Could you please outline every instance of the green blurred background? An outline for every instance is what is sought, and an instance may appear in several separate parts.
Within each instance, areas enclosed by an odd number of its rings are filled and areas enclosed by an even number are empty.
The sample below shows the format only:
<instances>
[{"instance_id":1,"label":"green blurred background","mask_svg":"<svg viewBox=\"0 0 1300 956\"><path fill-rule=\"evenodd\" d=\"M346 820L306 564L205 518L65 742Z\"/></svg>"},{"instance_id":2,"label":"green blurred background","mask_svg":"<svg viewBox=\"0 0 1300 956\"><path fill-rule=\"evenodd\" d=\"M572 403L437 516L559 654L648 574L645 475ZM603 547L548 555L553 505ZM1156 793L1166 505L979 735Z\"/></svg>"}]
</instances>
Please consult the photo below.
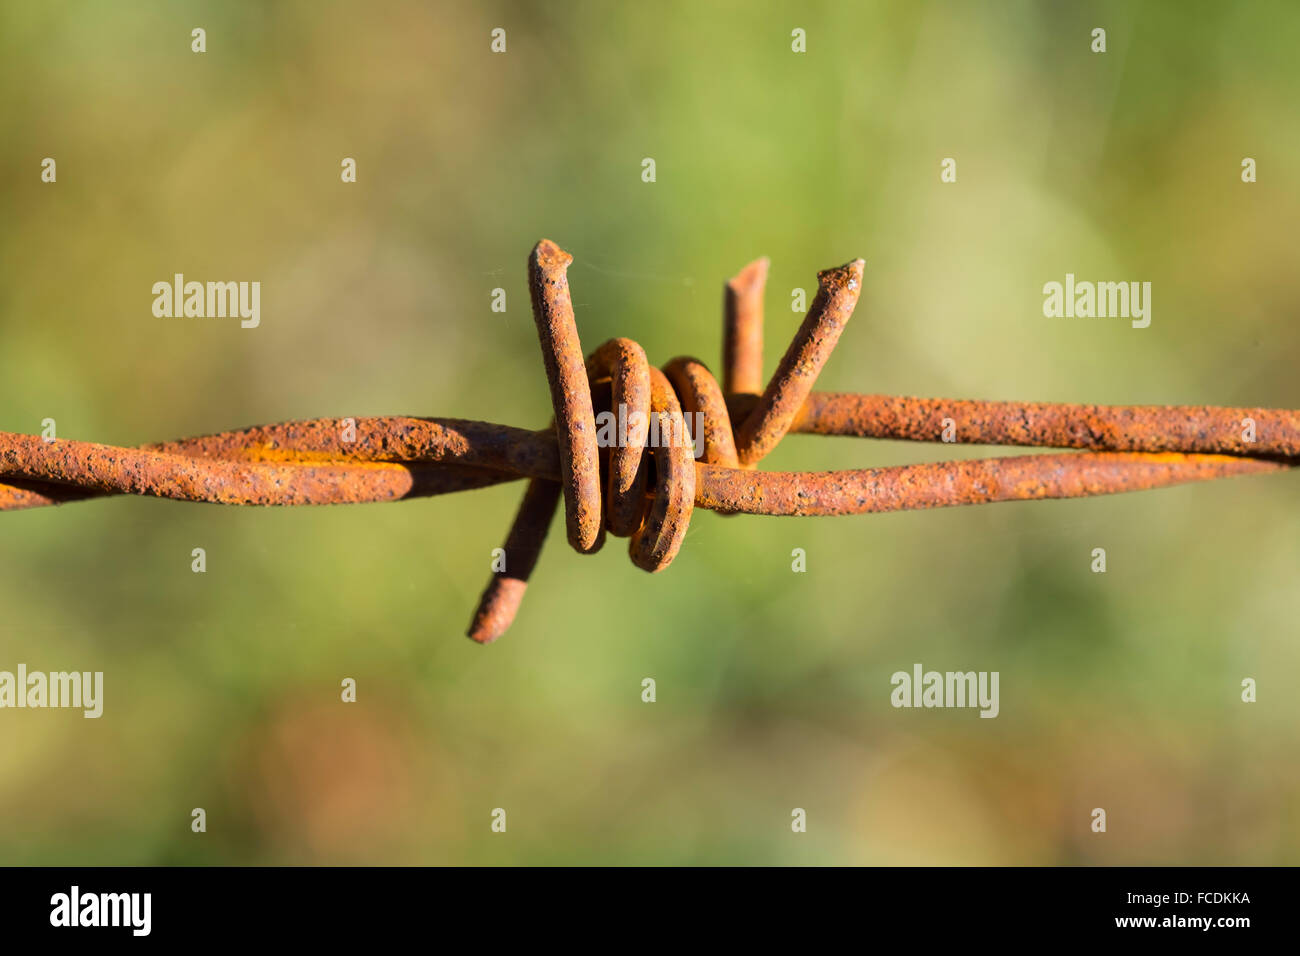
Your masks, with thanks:
<instances>
[{"instance_id":1,"label":"green blurred background","mask_svg":"<svg viewBox=\"0 0 1300 956\"><path fill-rule=\"evenodd\" d=\"M549 401L525 284L526 253L544 235L575 254L570 279L584 345L630 335L659 363L684 352L719 368L721 283L754 256L770 255L767 369L797 326L790 290L814 288L816 270L865 256L863 300L820 384L823 389L1005 399L1296 406L1300 144L1300 11L1291 3L428 4L3 3L0 30L0 430L34 433L54 417L59 436L128 445L301 417L396 414L460 416L542 427ZM462 637L523 486L394 504L276 511L121 498L4 515L0 546L0 668L104 670L105 717L31 710L0 712L0 863L795 863L976 864L1295 863L1300 849L1296 604L1300 518L1294 477L1283 474L1108 498L819 520L696 515L678 561L653 579L631 566L619 540L584 558L553 534L515 629L489 649ZM889 676L913 665L1001 672L1001 715L891 709ZM178 271L193 279L262 281L262 324L153 318L151 286ZM1043 318L1041 287L1064 277L1153 282L1153 323ZM952 447L790 437L763 467L813 470L945 459ZM957 159L958 183L939 183L939 161ZM357 158L358 183L340 183L341 158ZM1259 681L1259 703L1239 701L1243 677ZM1242 157L1258 160L1258 184L1240 182ZM339 702L342 678L358 680L358 703ZM1108 573L1090 573L1092 548L1107 548ZM791 834L791 808L807 809L808 833ZM1108 833L1090 832L1092 807L1108 810ZM491 28L507 29L507 53L489 52ZM57 184L39 181L44 156L58 160ZM208 832L191 833L191 808L207 809ZM508 810L508 833L489 831L494 807ZM1096 26L1108 29L1108 53L1089 51ZM792 548L807 549L807 574L791 573ZM642 678L658 680L658 702L641 703ZM192 28L207 29L207 53L190 52ZM207 549L208 572L191 573L192 548ZM490 311L492 288L507 289L507 312ZM807 53L790 52L793 28L807 30ZM641 182L642 158L657 160L657 182Z\"/></svg>"}]
</instances>

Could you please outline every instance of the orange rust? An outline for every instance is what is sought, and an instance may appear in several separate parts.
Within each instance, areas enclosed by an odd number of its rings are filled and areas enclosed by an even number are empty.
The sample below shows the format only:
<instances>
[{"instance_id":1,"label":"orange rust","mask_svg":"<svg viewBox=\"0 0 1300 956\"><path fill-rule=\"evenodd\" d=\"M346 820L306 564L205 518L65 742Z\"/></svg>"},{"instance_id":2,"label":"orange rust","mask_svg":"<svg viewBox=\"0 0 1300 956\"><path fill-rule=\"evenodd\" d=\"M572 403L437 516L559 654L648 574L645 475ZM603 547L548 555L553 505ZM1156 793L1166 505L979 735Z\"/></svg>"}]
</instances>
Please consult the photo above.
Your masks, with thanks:
<instances>
[{"instance_id":1,"label":"orange rust","mask_svg":"<svg viewBox=\"0 0 1300 956\"><path fill-rule=\"evenodd\" d=\"M529 274L534 317L541 345L555 413L555 429L560 448L561 479L570 544L581 553L597 551L604 540L600 508L599 461L591 396L567 282L567 268L573 257L548 239L538 242L529 259Z\"/></svg>"},{"instance_id":2,"label":"orange rust","mask_svg":"<svg viewBox=\"0 0 1300 956\"><path fill-rule=\"evenodd\" d=\"M750 263L726 284L724 295L723 387L727 393L740 392L759 392L762 381L763 344L763 297L770 261L764 257Z\"/></svg>"},{"instance_id":3,"label":"orange rust","mask_svg":"<svg viewBox=\"0 0 1300 956\"><path fill-rule=\"evenodd\" d=\"M658 572L669 565L678 552L687 530L694 505L696 474L691 446L681 441L685 428L678 400L666 376L659 369L651 368L651 412L659 421L659 443L652 449L656 470L654 494L643 523L630 540L629 552L634 564L647 571Z\"/></svg>"},{"instance_id":4,"label":"orange rust","mask_svg":"<svg viewBox=\"0 0 1300 956\"><path fill-rule=\"evenodd\" d=\"M758 403L736 431L738 457L742 466L752 466L772 450L785 434L810 393L818 375L834 348L855 307L861 288L864 260L858 259L843 266L818 273L819 290L805 318Z\"/></svg>"},{"instance_id":5,"label":"orange rust","mask_svg":"<svg viewBox=\"0 0 1300 956\"><path fill-rule=\"evenodd\" d=\"M523 501L504 545L505 568L494 575L482 596L468 633L469 637L480 643L490 643L505 633L515 617L538 559L560 497L560 485L553 481L534 479L529 482Z\"/></svg>"},{"instance_id":6,"label":"orange rust","mask_svg":"<svg viewBox=\"0 0 1300 956\"><path fill-rule=\"evenodd\" d=\"M722 390L706 366L697 360L689 357L680 357L672 360L662 368L664 373L680 398L682 411L691 414L696 426L703 429L702 458L705 462L731 468L739 467L734 435Z\"/></svg>"},{"instance_id":7,"label":"orange rust","mask_svg":"<svg viewBox=\"0 0 1300 956\"><path fill-rule=\"evenodd\" d=\"M632 535L640 524L644 507L645 472L641 467L651 407L651 381L649 365L642 347L628 338L616 338L605 343L594 352L587 363L589 377L592 381L609 376L611 382L610 411L615 417L616 427L622 427L625 432L610 450L607 511L608 531L623 538Z\"/></svg>"},{"instance_id":8,"label":"orange rust","mask_svg":"<svg viewBox=\"0 0 1300 956\"><path fill-rule=\"evenodd\" d=\"M1264 408L1200 406L1104 406L1080 404L959 400L814 392L800 410L793 429L805 433L927 441L943 441L944 419L952 419L952 439L958 443L1050 447L1143 452L1173 451L1218 454L1300 457L1300 411ZM1253 441L1245 440L1253 428Z\"/></svg>"},{"instance_id":9,"label":"orange rust","mask_svg":"<svg viewBox=\"0 0 1300 956\"><path fill-rule=\"evenodd\" d=\"M544 239L529 258L534 310L555 411L551 427L538 431L470 420L408 417L328 418L283 423L131 448L0 432L0 510L17 510L115 493L241 505L303 505L392 500L465 490L528 477L528 489L505 544L505 569L492 576L469 632L483 644L500 637L516 615L559 500L564 497L570 542L582 552L598 549L605 530L628 536L633 563L651 572L665 568L679 551L694 508L772 515L836 515L1109 494L1288 468L1300 460L1300 413L1292 410L1203 406L1109 406L973 401L811 392L812 386L850 316L861 286L862 260L822 273L814 304L763 395L756 394L761 363L761 295L767 260L753 263L728 285L723 390L702 362L681 357L656 370L632 340L612 339L584 361L566 279L570 255ZM1085 449L1078 452L831 472L765 473L748 469L789 432L932 441L944 440L946 418L957 442ZM607 452L604 495L595 408L655 415L660 441L648 448L646 430L630 427ZM694 462L682 411L703 415L703 460Z\"/></svg>"},{"instance_id":10,"label":"orange rust","mask_svg":"<svg viewBox=\"0 0 1300 956\"><path fill-rule=\"evenodd\" d=\"M834 516L935 508L1009 501L1088 497L1149 489L1230 476L1265 473L1288 468L1286 464L1267 460L1216 455L1140 454L1117 452L1071 452L839 471L805 473L749 472L701 466L697 487L697 507L754 514L796 516Z\"/></svg>"}]
</instances>

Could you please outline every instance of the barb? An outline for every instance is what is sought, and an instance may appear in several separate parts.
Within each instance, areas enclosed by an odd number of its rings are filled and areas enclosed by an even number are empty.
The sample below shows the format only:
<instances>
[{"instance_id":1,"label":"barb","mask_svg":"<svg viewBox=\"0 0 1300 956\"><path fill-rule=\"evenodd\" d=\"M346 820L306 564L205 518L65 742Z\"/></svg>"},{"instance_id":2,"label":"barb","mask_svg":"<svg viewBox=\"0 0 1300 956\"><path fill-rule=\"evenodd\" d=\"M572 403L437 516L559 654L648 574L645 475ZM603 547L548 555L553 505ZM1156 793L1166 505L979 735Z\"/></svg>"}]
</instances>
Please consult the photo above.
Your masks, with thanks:
<instances>
[{"instance_id":1,"label":"barb","mask_svg":"<svg viewBox=\"0 0 1300 956\"><path fill-rule=\"evenodd\" d=\"M679 551L694 508L763 515L844 515L1010 501L1104 495L1291 468L1300 458L1300 411L1199 406L1110 406L953 400L813 392L813 386L852 314L862 286L863 260L819 273L819 291L775 373L761 393L763 292L768 260L754 261L727 285L724 298L723 389L703 362L683 356L655 369L635 341L613 338L584 359L567 283L568 253L544 239L528 259L533 308L555 412L550 428L539 431L464 419L403 417L327 418L262 426L134 448L0 432L0 511L38 507L119 493L238 505L306 505L388 501L450 493L528 478L528 487L505 543L506 568L492 575L468 632L482 644L497 639L514 621L555 511L563 499L569 542L583 554L599 550L607 534L629 538L629 555L637 566L654 573L668 566ZM1077 449L1082 451L827 472L760 472L753 467L789 433ZM616 440L601 440L613 421L619 423Z\"/></svg>"}]
</instances>

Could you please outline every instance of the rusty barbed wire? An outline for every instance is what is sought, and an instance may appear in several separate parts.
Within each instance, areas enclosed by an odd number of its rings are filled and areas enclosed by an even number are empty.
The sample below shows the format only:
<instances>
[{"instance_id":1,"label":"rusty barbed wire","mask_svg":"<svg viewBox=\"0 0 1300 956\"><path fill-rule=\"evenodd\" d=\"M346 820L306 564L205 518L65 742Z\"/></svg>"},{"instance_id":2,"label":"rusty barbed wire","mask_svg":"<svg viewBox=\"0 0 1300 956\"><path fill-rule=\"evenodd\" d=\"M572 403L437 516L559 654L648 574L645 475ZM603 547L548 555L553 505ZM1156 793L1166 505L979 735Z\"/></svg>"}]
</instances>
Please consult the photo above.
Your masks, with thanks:
<instances>
[{"instance_id":1,"label":"rusty barbed wire","mask_svg":"<svg viewBox=\"0 0 1300 956\"><path fill-rule=\"evenodd\" d=\"M651 573L667 568L679 550L695 507L726 513L803 516L845 515L1008 501L1095 496L1291 468L1300 457L1300 411L1206 406L1117 406L953 400L811 391L857 304L865 265L860 259L819 274L817 295L770 381L761 391L763 297L768 261L752 262L727 284L724 299L723 386L699 360L677 357L658 370L631 339L615 338L583 358L567 281L571 255L543 239L529 257L529 285L555 415L550 428L536 431L465 419L404 417L326 418L262 426L134 448L0 432L0 512L123 493L235 505L308 505L387 501L451 493L527 478L527 490L505 542L506 569L494 573L473 617L468 636L484 644L502 635L515 618L559 501L564 501L568 542L582 554L599 550L607 533L628 538L631 561ZM753 467L789 433L1075 449L1070 452L824 472L759 472ZM597 406L634 423L622 440L601 446L596 423ZM696 460L691 441L653 442L653 435L689 436L685 415L695 416L703 453Z\"/></svg>"}]
</instances>

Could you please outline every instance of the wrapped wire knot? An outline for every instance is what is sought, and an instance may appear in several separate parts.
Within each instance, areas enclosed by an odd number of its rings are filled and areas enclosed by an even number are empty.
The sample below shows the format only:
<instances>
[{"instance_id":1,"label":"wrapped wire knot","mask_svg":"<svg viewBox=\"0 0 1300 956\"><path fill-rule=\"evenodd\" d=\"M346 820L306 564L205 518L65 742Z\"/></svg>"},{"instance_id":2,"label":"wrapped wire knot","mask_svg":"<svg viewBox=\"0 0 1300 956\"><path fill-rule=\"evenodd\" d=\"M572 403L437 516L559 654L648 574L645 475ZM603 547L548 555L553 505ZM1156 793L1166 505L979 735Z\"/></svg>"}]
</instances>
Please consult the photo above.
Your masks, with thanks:
<instances>
[{"instance_id":1,"label":"wrapped wire knot","mask_svg":"<svg viewBox=\"0 0 1300 956\"><path fill-rule=\"evenodd\" d=\"M603 344L584 362L567 280L572 257L549 240L541 240L528 259L534 315L551 392L569 544L583 554L600 549L605 532L630 537L629 552L634 565L653 573L667 567L678 553L696 502L696 472L690 445L676 440L648 449L643 430L631 430L608 449L606 491L603 495L592 386L608 382L611 408L629 420L667 419L663 433L679 436L687 432L682 412L693 414L702 430L702 462L725 469L750 468L775 447L791 426L852 313L860 293L864 262L860 259L819 274L819 289L805 320L768 386L734 430L722 388L703 362L685 357L674 359L661 370L650 365L641 346L621 337ZM761 368L761 297L767 262L759 260L728 285L724 339L729 385L756 386ZM468 634L484 643L502 635L516 614L527 577L512 569L495 575L482 597ZM556 494L532 481L505 546L507 559L521 551L529 573L558 500ZM654 468L644 459L650 451Z\"/></svg>"},{"instance_id":2,"label":"wrapped wire knot","mask_svg":"<svg viewBox=\"0 0 1300 956\"><path fill-rule=\"evenodd\" d=\"M678 552L695 508L765 515L842 515L1020 500L1093 496L1290 468L1300 457L1300 413L1293 410L1199 406L1116 406L976 401L812 392L813 386L853 311L862 286L863 260L824 271L809 311L769 382L762 388L762 298L768 260L752 262L726 285L722 386L699 360L679 357L655 369L635 341L614 338L583 358L565 272L573 257L544 239L529 258L529 283L554 412L552 426L539 432L473 420L416 417L326 418L262 426L134 448L0 432L0 512L108 495L130 494L239 505L304 505L396 500L468 490L527 477L527 489L504 546L508 568L494 574L474 615L468 635L484 644L498 638L514 619L561 497L569 543L582 554L599 550L607 533L628 538L632 562L651 573L665 568ZM895 439L1067 448L1080 451L828 472L759 472L753 467L790 432ZM702 451L697 461L689 441L652 442L638 423L602 450L595 411L606 406L670 435L686 435L685 415L694 418Z\"/></svg>"}]
</instances>

